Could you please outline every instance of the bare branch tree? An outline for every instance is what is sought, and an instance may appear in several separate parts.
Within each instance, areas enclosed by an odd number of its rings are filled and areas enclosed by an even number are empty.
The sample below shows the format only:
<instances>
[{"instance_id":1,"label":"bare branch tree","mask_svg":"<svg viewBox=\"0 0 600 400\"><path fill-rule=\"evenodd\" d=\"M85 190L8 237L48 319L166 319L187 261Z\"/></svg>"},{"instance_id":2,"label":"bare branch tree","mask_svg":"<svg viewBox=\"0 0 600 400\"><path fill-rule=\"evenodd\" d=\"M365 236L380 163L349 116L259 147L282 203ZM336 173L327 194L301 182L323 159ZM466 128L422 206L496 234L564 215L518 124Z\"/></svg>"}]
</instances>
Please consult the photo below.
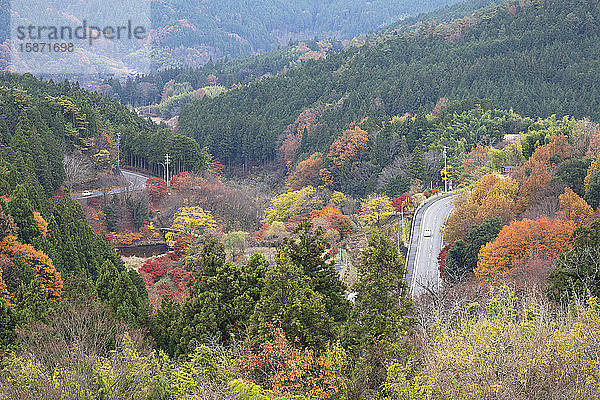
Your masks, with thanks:
<instances>
[{"instance_id":1,"label":"bare branch tree","mask_svg":"<svg viewBox=\"0 0 600 400\"><path fill-rule=\"evenodd\" d=\"M63 164L66 176L65 183L70 190L73 186L84 183L93 178L92 166L88 159L84 155L73 153L65 153L63 156Z\"/></svg>"}]
</instances>

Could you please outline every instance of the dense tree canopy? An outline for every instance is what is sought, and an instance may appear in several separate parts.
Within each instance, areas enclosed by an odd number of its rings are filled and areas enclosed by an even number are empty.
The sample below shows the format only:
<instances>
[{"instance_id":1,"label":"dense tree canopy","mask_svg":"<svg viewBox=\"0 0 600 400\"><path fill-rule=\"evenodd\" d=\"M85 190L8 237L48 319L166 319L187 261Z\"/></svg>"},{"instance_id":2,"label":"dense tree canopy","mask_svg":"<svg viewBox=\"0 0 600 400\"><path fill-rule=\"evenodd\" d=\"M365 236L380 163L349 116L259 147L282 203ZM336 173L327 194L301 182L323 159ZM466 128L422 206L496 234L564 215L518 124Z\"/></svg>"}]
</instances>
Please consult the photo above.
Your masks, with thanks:
<instances>
[{"instance_id":1,"label":"dense tree canopy","mask_svg":"<svg viewBox=\"0 0 600 400\"><path fill-rule=\"evenodd\" d=\"M591 89L598 79L597 72L587 55L596 52L598 30L594 28L599 17L596 1L525 1L517 5L514 15L505 4L444 27L424 23L410 33L382 38L377 44L349 49L339 54L332 54L325 60L310 62L276 77L249 84L212 99L202 99L185 108L180 117L180 132L195 138L221 160L242 163L249 160L258 163L274 159L275 143L279 135L305 109L322 105L325 109L313 134L303 139L309 152L322 151L353 121L361 121L366 115L374 118L415 112L422 108L432 109L439 99L490 98L498 106L515 109L519 113L531 116L554 114L598 117L598 98ZM491 136L487 127L477 127L472 133ZM414 145L415 141L408 138L408 144Z\"/></svg>"}]
</instances>

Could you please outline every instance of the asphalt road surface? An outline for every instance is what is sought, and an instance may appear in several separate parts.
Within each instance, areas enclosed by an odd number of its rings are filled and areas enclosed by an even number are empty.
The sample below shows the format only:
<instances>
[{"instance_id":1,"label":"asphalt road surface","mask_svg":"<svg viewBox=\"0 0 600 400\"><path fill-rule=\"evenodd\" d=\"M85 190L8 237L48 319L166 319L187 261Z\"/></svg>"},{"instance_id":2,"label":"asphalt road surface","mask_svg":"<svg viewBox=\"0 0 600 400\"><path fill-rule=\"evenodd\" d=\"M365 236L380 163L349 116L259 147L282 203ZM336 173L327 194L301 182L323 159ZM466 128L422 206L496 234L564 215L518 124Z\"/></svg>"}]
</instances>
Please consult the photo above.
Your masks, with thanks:
<instances>
[{"instance_id":1,"label":"asphalt road surface","mask_svg":"<svg viewBox=\"0 0 600 400\"><path fill-rule=\"evenodd\" d=\"M76 200L88 199L98 197L105 195L110 195L122 193L129 191L140 191L144 189L146 182L150 177L136 172L121 169L123 176L130 182L129 186L125 187L117 188L106 191L100 191L94 192L90 195L84 196L81 194L75 194L70 197Z\"/></svg>"},{"instance_id":2,"label":"asphalt road surface","mask_svg":"<svg viewBox=\"0 0 600 400\"><path fill-rule=\"evenodd\" d=\"M437 258L442 248L443 244L441 230L453 207L454 194L442 196L428 203L420 209L415 216L413 229L407 262L408 271L407 278L410 288L411 294L416 297L426 292L426 287L436 291L440 282ZM431 231L430 237L425 237L425 230Z\"/></svg>"}]
</instances>

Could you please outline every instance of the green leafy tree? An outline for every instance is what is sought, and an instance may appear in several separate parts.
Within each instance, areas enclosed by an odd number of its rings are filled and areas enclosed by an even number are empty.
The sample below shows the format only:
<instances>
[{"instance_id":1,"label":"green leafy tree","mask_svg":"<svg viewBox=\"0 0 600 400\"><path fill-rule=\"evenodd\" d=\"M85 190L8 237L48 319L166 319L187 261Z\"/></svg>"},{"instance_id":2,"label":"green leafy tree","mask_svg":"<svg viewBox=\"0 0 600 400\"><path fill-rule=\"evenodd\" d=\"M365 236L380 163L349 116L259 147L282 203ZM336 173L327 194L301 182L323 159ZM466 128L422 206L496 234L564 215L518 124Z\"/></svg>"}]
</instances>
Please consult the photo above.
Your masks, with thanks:
<instances>
[{"instance_id":1,"label":"green leafy tree","mask_svg":"<svg viewBox=\"0 0 600 400\"><path fill-rule=\"evenodd\" d=\"M561 163L558 167L555 174L554 180L559 182L570 188L581 197L583 197L585 193L584 180L591 161L591 159L572 159Z\"/></svg>"},{"instance_id":2,"label":"green leafy tree","mask_svg":"<svg viewBox=\"0 0 600 400\"><path fill-rule=\"evenodd\" d=\"M460 282L463 278L470 270L466 261L467 255L467 246L464 240L458 240L452 244L452 245L448 251L445 261L444 278L448 283L454 284Z\"/></svg>"},{"instance_id":3,"label":"green leafy tree","mask_svg":"<svg viewBox=\"0 0 600 400\"><path fill-rule=\"evenodd\" d=\"M490 218L478 225L473 226L469 231L465 240L457 240L449 249L445 260L444 279L453 284L461 281L464 277L473 272L477 265L478 255L482 246L495 240L503 226L502 221L498 218Z\"/></svg>"},{"instance_id":4,"label":"green leafy tree","mask_svg":"<svg viewBox=\"0 0 600 400\"><path fill-rule=\"evenodd\" d=\"M502 221L498 218L491 218L484 221L479 225L475 225L470 229L466 239L465 260L466 267L469 271L473 271L477 265L478 255L481 248L484 245L495 240L503 226Z\"/></svg>"}]
</instances>

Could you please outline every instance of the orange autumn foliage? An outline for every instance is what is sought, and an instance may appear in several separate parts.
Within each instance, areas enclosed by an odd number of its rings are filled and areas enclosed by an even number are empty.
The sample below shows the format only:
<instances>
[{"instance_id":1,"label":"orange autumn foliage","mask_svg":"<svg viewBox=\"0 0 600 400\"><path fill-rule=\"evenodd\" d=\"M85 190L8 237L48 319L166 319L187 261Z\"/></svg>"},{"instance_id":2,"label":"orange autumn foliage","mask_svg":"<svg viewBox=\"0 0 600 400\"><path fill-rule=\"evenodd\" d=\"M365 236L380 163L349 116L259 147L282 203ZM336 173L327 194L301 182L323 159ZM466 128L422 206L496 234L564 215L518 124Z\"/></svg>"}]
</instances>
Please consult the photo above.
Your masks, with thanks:
<instances>
[{"instance_id":1,"label":"orange autumn foliage","mask_svg":"<svg viewBox=\"0 0 600 400\"><path fill-rule=\"evenodd\" d=\"M499 277L509 272L517 265L532 257L541 256L550 260L555 260L565 247L569 245L571 237L575 224L571 221L560 219L551 220L546 217L542 217L535 220L524 219L520 221L514 221L508 225L503 227L495 241L489 243L482 247L479 253L477 265L474 271L476 276L480 279Z\"/></svg>"},{"instance_id":2,"label":"orange autumn foliage","mask_svg":"<svg viewBox=\"0 0 600 400\"><path fill-rule=\"evenodd\" d=\"M553 156L558 155L562 159L571 157L572 149L565 135L558 135L553 137L550 143L536 149L528 161L517 171L516 175L519 182L519 197L517 201L517 210L521 212L526 209L535 193L547 186L551 181L556 165L553 165L550 161Z\"/></svg>"},{"instance_id":3,"label":"orange autumn foliage","mask_svg":"<svg viewBox=\"0 0 600 400\"><path fill-rule=\"evenodd\" d=\"M52 261L44 252L40 251L29 245L18 242L15 236L9 235L4 238L0 244L0 253L12 259L18 256L30 266L34 273L41 283L48 291L49 296L54 299L60 299L63 283L60 273L55 268Z\"/></svg>"},{"instance_id":4,"label":"orange autumn foliage","mask_svg":"<svg viewBox=\"0 0 600 400\"><path fill-rule=\"evenodd\" d=\"M342 215L341 211L337 208L331 207L332 206L327 206L319 210L315 210L311 211L310 215L310 219L318 217L321 217L328 218L335 215Z\"/></svg>"},{"instance_id":5,"label":"orange autumn foliage","mask_svg":"<svg viewBox=\"0 0 600 400\"><path fill-rule=\"evenodd\" d=\"M594 211L590 205L582 198L574 192L571 188L567 187L564 193L559 196L560 208L566 219L570 220L579 225L585 222L585 220L594 214Z\"/></svg>"},{"instance_id":6,"label":"orange autumn foliage","mask_svg":"<svg viewBox=\"0 0 600 400\"><path fill-rule=\"evenodd\" d=\"M354 127L356 128L347 130L331 144L328 156L334 167L340 168L347 163L357 163L362 152L367 149L368 141L368 133L358 127Z\"/></svg>"},{"instance_id":7,"label":"orange autumn foliage","mask_svg":"<svg viewBox=\"0 0 600 400\"><path fill-rule=\"evenodd\" d=\"M46 237L48 232L48 224L39 212L35 211L34 213L33 211L34 219L39 229L42 236L42 237Z\"/></svg>"},{"instance_id":8,"label":"orange autumn foliage","mask_svg":"<svg viewBox=\"0 0 600 400\"><path fill-rule=\"evenodd\" d=\"M242 369L251 376L253 380L267 387L279 396L290 396L302 394L307 398L328 399L338 398L346 384L340 373L340 366L336 359L335 350L329 351L319 357L310 350L301 350L294 347L286 338L282 330L274 328L273 339L261 344L259 352L255 353L249 353L241 362Z\"/></svg>"},{"instance_id":9,"label":"orange autumn foliage","mask_svg":"<svg viewBox=\"0 0 600 400\"><path fill-rule=\"evenodd\" d=\"M471 227L475 224L480 224L487 219L492 218L500 218L505 225L514 219L515 200L517 196L518 188L517 182L513 179L509 177L502 177L496 174L488 174L480 179L469 194L465 194L459 195L455 203L455 208L449 216L444 228L444 237L446 241L450 242L465 238Z\"/></svg>"},{"instance_id":10,"label":"orange autumn foliage","mask_svg":"<svg viewBox=\"0 0 600 400\"><path fill-rule=\"evenodd\" d=\"M311 155L309 158L298 163L294 172L290 177L290 190L298 190L306 186L312 186L316 187L319 186L320 180L319 172L322 168L323 164L323 155L318 152Z\"/></svg>"},{"instance_id":11,"label":"orange autumn foliage","mask_svg":"<svg viewBox=\"0 0 600 400\"><path fill-rule=\"evenodd\" d=\"M312 210L309 217L311 221L320 218L328 222L324 228L337 230L341 236L346 236L352 233L354 226L349 218L342 213L339 208L331 207L332 206L327 206L319 210Z\"/></svg>"}]
</instances>

